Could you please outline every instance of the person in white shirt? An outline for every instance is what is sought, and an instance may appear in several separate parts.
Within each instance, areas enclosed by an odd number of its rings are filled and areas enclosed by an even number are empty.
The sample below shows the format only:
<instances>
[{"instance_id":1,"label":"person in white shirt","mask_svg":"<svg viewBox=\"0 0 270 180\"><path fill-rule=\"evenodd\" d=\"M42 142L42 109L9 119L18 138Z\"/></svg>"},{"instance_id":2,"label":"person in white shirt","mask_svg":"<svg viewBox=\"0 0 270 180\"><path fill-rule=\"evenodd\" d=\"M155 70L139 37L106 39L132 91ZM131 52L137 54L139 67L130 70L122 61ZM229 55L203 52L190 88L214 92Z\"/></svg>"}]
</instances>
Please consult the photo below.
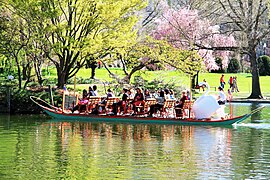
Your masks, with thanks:
<instances>
[{"instance_id":1,"label":"person in white shirt","mask_svg":"<svg viewBox=\"0 0 270 180\"><path fill-rule=\"evenodd\" d=\"M134 89L132 88L131 87L128 91L129 98L128 96L129 99L134 99L135 93L134 94Z\"/></svg>"},{"instance_id":2,"label":"person in white shirt","mask_svg":"<svg viewBox=\"0 0 270 180\"><path fill-rule=\"evenodd\" d=\"M204 89L209 86L205 79L204 78L202 83L201 81L198 85L199 85L199 88L202 88L204 92Z\"/></svg>"},{"instance_id":3,"label":"person in white shirt","mask_svg":"<svg viewBox=\"0 0 270 180\"><path fill-rule=\"evenodd\" d=\"M165 94L164 96L165 98L166 99L170 99L170 93L168 89L166 89L164 90Z\"/></svg>"},{"instance_id":4,"label":"person in white shirt","mask_svg":"<svg viewBox=\"0 0 270 180\"><path fill-rule=\"evenodd\" d=\"M93 86L94 96L100 96L98 95L97 86L96 85Z\"/></svg>"},{"instance_id":5,"label":"person in white shirt","mask_svg":"<svg viewBox=\"0 0 270 180\"><path fill-rule=\"evenodd\" d=\"M218 88L219 92L218 96L217 101L219 105L224 105L226 101L226 94L224 92L222 87L220 85Z\"/></svg>"}]
</instances>

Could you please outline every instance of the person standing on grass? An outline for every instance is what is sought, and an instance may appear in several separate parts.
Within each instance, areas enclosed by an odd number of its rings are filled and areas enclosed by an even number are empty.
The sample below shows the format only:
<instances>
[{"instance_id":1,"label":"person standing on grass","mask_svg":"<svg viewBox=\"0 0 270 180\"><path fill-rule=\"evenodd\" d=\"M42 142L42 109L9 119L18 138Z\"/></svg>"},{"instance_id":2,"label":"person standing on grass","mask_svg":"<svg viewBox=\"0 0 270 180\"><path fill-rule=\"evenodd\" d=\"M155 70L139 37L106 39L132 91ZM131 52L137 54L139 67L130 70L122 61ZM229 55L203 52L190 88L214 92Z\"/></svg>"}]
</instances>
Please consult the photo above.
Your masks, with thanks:
<instances>
[{"instance_id":1,"label":"person standing on grass","mask_svg":"<svg viewBox=\"0 0 270 180\"><path fill-rule=\"evenodd\" d=\"M220 80L220 86L224 89L225 82L224 78L224 74L222 74Z\"/></svg>"},{"instance_id":2,"label":"person standing on grass","mask_svg":"<svg viewBox=\"0 0 270 180\"><path fill-rule=\"evenodd\" d=\"M237 76L233 77L233 81L232 90L232 92L236 91L234 92L239 92L239 91L237 83L237 77L235 77Z\"/></svg>"},{"instance_id":3,"label":"person standing on grass","mask_svg":"<svg viewBox=\"0 0 270 180\"><path fill-rule=\"evenodd\" d=\"M231 75L228 82L230 86L230 88L232 88L233 84L233 77Z\"/></svg>"}]
</instances>

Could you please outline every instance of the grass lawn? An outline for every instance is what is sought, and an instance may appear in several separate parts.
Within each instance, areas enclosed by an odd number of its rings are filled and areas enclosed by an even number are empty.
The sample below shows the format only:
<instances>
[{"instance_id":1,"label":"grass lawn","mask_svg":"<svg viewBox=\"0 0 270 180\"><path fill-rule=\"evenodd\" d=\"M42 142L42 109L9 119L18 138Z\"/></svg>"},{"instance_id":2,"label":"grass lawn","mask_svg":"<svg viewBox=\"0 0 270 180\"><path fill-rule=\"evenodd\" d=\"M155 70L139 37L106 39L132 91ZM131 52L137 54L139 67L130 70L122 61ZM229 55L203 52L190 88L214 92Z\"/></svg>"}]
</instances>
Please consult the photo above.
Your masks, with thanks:
<instances>
[{"instance_id":1,"label":"grass lawn","mask_svg":"<svg viewBox=\"0 0 270 180\"><path fill-rule=\"evenodd\" d=\"M134 76L140 76L144 79L150 81L156 79L160 79L164 80L164 82L168 83L172 82L182 86L188 88L190 83L189 76L183 74L176 71L140 71L132 77L131 81L133 81ZM226 83L225 88L226 91L229 87L228 83L227 83L230 76L237 76L238 87L240 92L232 94L235 97L247 97L250 95L252 87L252 78L251 74L243 73L232 74L230 73L225 73L225 81ZM219 80L222 74L216 73L199 73L199 83L204 79L208 82L211 87L219 87ZM261 90L264 97L270 97L270 76L261 76L260 80ZM101 82L112 81L106 69L102 68L96 70L96 78L100 80ZM90 77L91 69L82 69L77 73L76 77L88 78ZM112 73L113 72L121 77L125 76L124 75L121 69L112 69ZM78 90L87 89L89 85L83 84L79 84L76 86ZM56 73L54 69L51 69L51 77L54 76L56 77ZM211 93L215 93L213 88L211 88ZM73 85L68 85L71 87ZM199 94L201 93L203 92L199 92Z\"/></svg>"}]
</instances>

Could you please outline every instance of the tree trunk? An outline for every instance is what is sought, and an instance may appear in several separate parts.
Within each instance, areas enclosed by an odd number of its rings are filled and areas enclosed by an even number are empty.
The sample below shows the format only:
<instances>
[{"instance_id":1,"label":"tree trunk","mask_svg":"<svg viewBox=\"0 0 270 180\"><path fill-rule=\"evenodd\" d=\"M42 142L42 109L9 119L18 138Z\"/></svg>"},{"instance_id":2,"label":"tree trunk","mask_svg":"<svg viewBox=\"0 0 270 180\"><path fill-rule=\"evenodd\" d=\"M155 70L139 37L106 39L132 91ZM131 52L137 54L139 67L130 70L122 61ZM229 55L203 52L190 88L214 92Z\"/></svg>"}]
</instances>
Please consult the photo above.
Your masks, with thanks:
<instances>
[{"instance_id":1,"label":"tree trunk","mask_svg":"<svg viewBox=\"0 0 270 180\"><path fill-rule=\"evenodd\" d=\"M138 71L145 67L146 65L142 63L140 63L140 64L134 67L133 68L130 73L125 74L127 75L120 81L123 83L129 84L130 82L130 80L133 74Z\"/></svg>"},{"instance_id":2,"label":"tree trunk","mask_svg":"<svg viewBox=\"0 0 270 180\"><path fill-rule=\"evenodd\" d=\"M126 84L129 84L130 83L131 75L132 74L129 74L127 75L120 81Z\"/></svg>"},{"instance_id":3,"label":"tree trunk","mask_svg":"<svg viewBox=\"0 0 270 180\"><path fill-rule=\"evenodd\" d=\"M26 88L29 82L31 82L30 79L27 79L24 85L23 89L27 89Z\"/></svg>"},{"instance_id":4,"label":"tree trunk","mask_svg":"<svg viewBox=\"0 0 270 180\"><path fill-rule=\"evenodd\" d=\"M34 59L34 66L35 70L39 85L42 86L43 86L43 83L44 81L42 77L42 70L41 72L42 66L42 62L43 61L39 60L38 59L35 55L33 59Z\"/></svg>"},{"instance_id":5,"label":"tree trunk","mask_svg":"<svg viewBox=\"0 0 270 180\"><path fill-rule=\"evenodd\" d=\"M89 78L94 79L95 79L95 73L96 75L95 69L97 68L96 61L94 61L90 64L91 72L91 77Z\"/></svg>"},{"instance_id":6,"label":"tree trunk","mask_svg":"<svg viewBox=\"0 0 270 180\"><path fill-rule=\"evenodd\" d=\"M263 98L262 94L261 93L259 77L259 73L257 61L256 56L256 52L255 48L253 48L249 50L250 59L251 63L252 77L252 90L251 95L247 98L254 99L259 99Z\"/></svg>"},{"instance_id":7,"label":"tree trunk","mask_svg":"<svg viewBox=\"0 0 270 180\"><path fill-rule=\"evenodd\" d=\"M15 60L17 65L18 76L19 86L20 91L22 87L22 81L21 74L21 70L19 62L18 57L15 56Z\"/></svg>"},{"instance_id":8,"label":"tree trunk","mask_svg":"<svg viewBox=\"0 0 270 180\"><path fill-rule=\"evenodd\" d=\"M22 69L23 67L22 72L22 80L27 80L27 66L23 66Z\"/></svg>"},{"instance_id":9,"label":"tree trunk","mask_svg":"<svg viewBox=\"0 0 270 180\"><path fill-rule=\"evenodd\" d=\"M23 89L26 89L28 83L31 82L31 72L32 66L31 68L30 63L26 63L28 64L24 67L25 71L25 75L26 79L25 78L26 81L24 85Z\"/></svg>"},{"instance_id":10,"label":"tree trunk","mask_svg":"<svg viewBox=\"0 0 270 180\"><path fill-rule=\"evenodd\" d=\"M191 80L191 84L192 88L195 88L198 84L199 71L198 70L196 74L192 76Z\"/></svg>"},{"instance_id":11,"label":"tree trunk","mask_svg":"<svg viewBox=\"0 0 270 180\"><path fill-rule=\"evenodd\" d=\"M58 80L57 87L62 89L67 82L67 80L66 73L61 71L61 69L57 69Z\"/></svg>"}]
</instances>

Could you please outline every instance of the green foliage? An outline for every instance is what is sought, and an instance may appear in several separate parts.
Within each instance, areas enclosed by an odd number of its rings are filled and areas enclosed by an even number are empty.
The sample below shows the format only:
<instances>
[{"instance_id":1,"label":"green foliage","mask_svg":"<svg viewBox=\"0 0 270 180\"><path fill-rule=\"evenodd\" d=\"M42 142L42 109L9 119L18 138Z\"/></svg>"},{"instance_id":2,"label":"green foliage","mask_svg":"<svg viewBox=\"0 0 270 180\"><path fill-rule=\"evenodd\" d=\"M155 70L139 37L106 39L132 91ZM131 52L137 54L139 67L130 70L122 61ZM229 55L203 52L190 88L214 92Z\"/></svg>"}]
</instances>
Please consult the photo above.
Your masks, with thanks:
<instances>
[{"instance_id":1,"label":"green foliage","mask_svg":"<svg viewBox=\"0 0 270 180\"><path fill-rule=\"evenodd\" d=\"M125 58L128 69L129 68L133 67L133 68L143 64L144 66L151 70L156 69L176 69L185 73L189 74L193 74L198 71L201 67L202 60L199 56L196 51L187 50L183 50L174 47L166 41L160 40L156 40L150 37L146 37L143 41L139 42L126 51Z\"/></svg>"},{"instance_id":2,"label":"green foliage","mask_svg":"<svg viewBox=\"0 0 270 180\"><path fill-rule=\"evenodd\" d=\"M45 92L33 92L25 90L17 92L18 91L13 91L11 97L11 112L14 113L31 113L36 114L34 113L39 113L41 110L38 106L31 101L29 97L32 96L36 96L45 97ZM45 100L48 100L48 98L45 98Z\"/></svg>"},{"instance_id":3,"label":"green foliage","mask_svg":"<svg viewBox=\"0 0 270 180\"><path fill-rule=\"evenodd\" d=\"M170 81L166 81L166 79L164 78L157 78L149 80L144 79L140 76L136 76L134 77L134 81L133 83L134 87L143 87L143 89L147 89L151 91L152 92L157 91L155 90L168 89L173 90L175 93L175 97L180 97L181 95L182 90L188 89L187 85L180 83L179 85L179 79L175 78L171 78Z\"/></svg>"},{"instance_id":4,"label":"green foliage","mask_svg":"<svg viewBox=\"0 0 270 180\"><path fill-rule=\"evenodd\" d=\"M68 79L73 77L85 64L87 58L92 55L97 59L103 56L113 49L121 48L132 45L136 42L137 34L135 26L138 20L137 12L147 5L144 0L51 0L50 1L38 0L14 1L8 0L5 5L6 12L1 14L9 14L1 19L10 18L14 24L0 22L0 30L4 30L5 34L1 33L0 42L8 42L10 38L16 39L15 44L25 48L25 54L34 60L39 61L39 65L43 63L45 56L54 64L57 69L58 82L57 83L60 87L67 82ZM27 40L27 44L23 43Z\"/></svg>"},{"instance_id":5,"label":"green foliage","mask_svg":"<svg viewBox=\"0 0 270 180\"><path fill-rule=\"evenodd\" d=\"M94 80L90 78L78 77L76 77L76 83L79 84L92 84ZM67 82L67 84L74 84L74 77L72 78L70 78Z\"/></svg>"},{"instance_id":6,"label":"green foliage","mask_svg":"<svg viewBox=\"0 0 270 180\"><path fill-rule=\"evenodd\" d=\"M239 62L236 58L232 58L231 60L230 58L230 61L228 65L227 72L230 73L236 73L240 70L240 66Z\"/></svg>"},{"instance_id":7,"label":"green foliage","mask_svg":"<svg viewBox=\"0 0 270 180\"><path fill-rule=\"evenodd\" d=\"M270 57L265 55L258 58L258 64L259 72L260 76L269 76L270 74Z\"/></svg>"}]
</instances>

